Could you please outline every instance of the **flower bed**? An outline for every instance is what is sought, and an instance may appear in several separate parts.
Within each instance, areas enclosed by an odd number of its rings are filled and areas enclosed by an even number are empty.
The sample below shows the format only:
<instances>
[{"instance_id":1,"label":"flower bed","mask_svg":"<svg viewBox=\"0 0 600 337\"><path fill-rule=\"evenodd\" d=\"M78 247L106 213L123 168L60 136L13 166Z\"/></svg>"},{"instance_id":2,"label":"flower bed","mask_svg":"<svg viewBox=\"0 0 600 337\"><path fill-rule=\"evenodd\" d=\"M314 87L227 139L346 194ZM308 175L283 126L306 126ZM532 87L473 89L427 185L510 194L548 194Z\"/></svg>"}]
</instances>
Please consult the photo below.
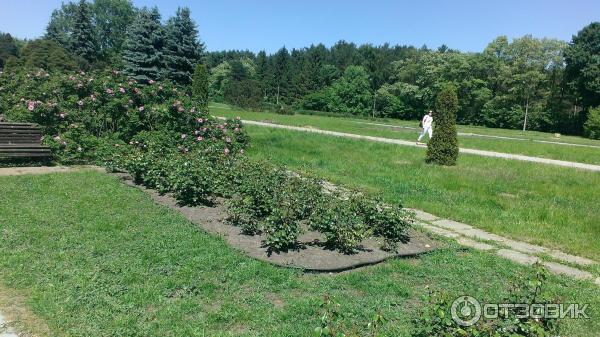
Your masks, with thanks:
<instances>
[{"instance_id":1,"label":"flower bed","mask_svg":"<svg viewBox=\"0 0 600 337\"><path fill-rule=\"evenodd\" d=\"M298 246L298 237L307 230L316 231L324 235L328 247L344 253L355 253L365 238L376 236L384 239L383 248L393 251L397 243L408 240L407 231L412 221L411 215L399 205L385 205L379 200L351 192L350 196L324 190L318 178L292 175L285 168L251 160L243 155L248 142L248 138L239 119L221 121L211 117L205 107L195 105L186 88L178 88L167 82L140 83L124 77L117 72L95 73L49 74L43 71L32 73L0 74L0 97L3 103L1 112L11 121L33 122L41 125L46 135L44 142L50 146L60 162L93 162L128 171L136 182L163 193L171 193L182 205L212 205L217 197L227 198L228 223L240 227L245 234L265 236L264 243L269 251L281 252Z\"/></svg>"}]
</instances>

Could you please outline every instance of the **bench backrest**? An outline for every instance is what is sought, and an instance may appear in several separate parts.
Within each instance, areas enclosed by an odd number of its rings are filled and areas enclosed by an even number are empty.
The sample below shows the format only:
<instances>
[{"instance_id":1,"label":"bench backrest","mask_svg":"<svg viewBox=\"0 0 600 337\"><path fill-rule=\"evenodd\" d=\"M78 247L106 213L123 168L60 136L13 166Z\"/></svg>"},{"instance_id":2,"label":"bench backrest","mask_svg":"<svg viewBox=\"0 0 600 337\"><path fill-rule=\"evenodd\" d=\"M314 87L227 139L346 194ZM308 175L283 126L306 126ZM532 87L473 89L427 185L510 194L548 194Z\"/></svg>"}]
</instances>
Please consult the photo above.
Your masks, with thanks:
<instances>
[{"instance_id":1,"label":"bench backrest","mask_svg":"<svg viewBox=\"0 0 600 337\"><path fill-rule=\"evenodd\" d=\"M0 122L0 157L47 157L51 156L51 152L49 148L42 145L42 132L38 125L30 123L6 123Z\"/></svg>"}]
</instances>

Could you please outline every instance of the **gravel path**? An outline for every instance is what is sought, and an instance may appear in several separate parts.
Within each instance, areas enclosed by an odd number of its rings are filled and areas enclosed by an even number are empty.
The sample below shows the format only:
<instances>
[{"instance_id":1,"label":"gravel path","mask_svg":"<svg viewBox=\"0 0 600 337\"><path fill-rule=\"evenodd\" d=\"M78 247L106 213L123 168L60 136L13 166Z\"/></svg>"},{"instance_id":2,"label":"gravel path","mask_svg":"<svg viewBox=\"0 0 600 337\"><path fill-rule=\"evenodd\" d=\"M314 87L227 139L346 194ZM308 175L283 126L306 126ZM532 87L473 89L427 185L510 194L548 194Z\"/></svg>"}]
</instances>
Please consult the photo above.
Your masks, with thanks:
<instances>
[{"instance_id":1,"label":"gravel path","mask_svg":"<svg viewBox=\"0 0 600 337\"><path fill-rule=\"evenodd\" d=\"M301 127L246 120L241 121L248 125L252 125L290 130L328 135L332 136L349 138L366 140L383 143L425 148L425 145L416 144L416 142L394 139L379 137L362 135L340 132L318 129L307 127ZM596 165L574 162L550 159L498 152L464 148L460 148L460 153L499 158L531 162L559 166L599 172L600 172L600 165Z\"/></svg>"},{"instance_id":2,"label":"gravel path","mask_svg":"<svg viewBox=\"0 0 600 337\"><path fill-rule=\"evenodd\" d=\"M474 137L489 138L510 140L527 141L535 142L540 143L561 145L568 146L581 147L596 148L600 149L600 146L595 145L581 144L572 143L557 141L549 141L524 138L504 136L491 135L487 135L474 133L470 133L458 132L457 135L462 136ZM398 128L414 130L421 130L415 127L401 126L385 124L367 122L355 121L351 121L354 123L370 125L381 126L393 128Z\"/></svg>"}]
</instances>

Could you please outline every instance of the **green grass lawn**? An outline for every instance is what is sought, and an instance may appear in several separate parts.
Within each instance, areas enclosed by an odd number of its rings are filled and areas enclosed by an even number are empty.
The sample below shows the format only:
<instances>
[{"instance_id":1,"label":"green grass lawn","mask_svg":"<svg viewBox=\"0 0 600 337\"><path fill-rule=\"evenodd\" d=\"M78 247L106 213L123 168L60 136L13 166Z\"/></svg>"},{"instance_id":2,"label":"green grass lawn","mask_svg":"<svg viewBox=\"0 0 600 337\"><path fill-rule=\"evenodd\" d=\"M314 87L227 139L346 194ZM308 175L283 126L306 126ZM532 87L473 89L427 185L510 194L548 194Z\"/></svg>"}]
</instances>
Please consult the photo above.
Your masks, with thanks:
<instances>
[{"instance_id":1,"label":"green grass lawn","mask_svg":"<svg viewBox=\"0 0 600 337\"><path fill-rule=\"evenodd\" d=\"M384 336L409 336L414 327L412 322L422 304L421 297L431 289L443 289L454 296L468 294L485 301L497 301L506 295L511 282L522 282L522 277L531 275L533 270L485 253L461 249L450 243L443 249L416 259L395 259L379 265L341 274L308 274L263 263L244 256L231 248L221 239L207 234L175 212L152 202L149 196L136 189L125 186L112 176L95 172L82 172L33 176L0 177L0 284L27 295L26 305L40 318L46 321L56 336L309 336L319 323L318 306L324 294L329 294L342 305L348 321L367 321L379 310L387 319ZM564 302L590 303L590 320L565 320L564 336L591 336L600 333L600 288L589 283L551 276L546 292ZM286 151L299 150L301 133L285 140L281 134L251 130L255 140L254 156L266 141L275 141L275 146L265 147L273 151L284 142L299 142L297 147L288 147ZM317 154L331 146L347 147L354 144L340 140L337 146L317 137L310 137L309 146L321 141L324 147L302 150ZM426 178L413 177L419 181L436 177L430 173L425 173ZM343 164L347 155L334 154ZM319 167L332 161L321 157ZM364 159L357 163L357 170L364 168ZM391 185L390 191L399 191L403 187ZM312 164L315 157L302 154ZM369 147L378 155L383 149ZM353 167L347 167L347 174L353 174Z\"/></svg>"},{"instance_id":2,"label":"green grass lawn","mask_svg":"<svg viewBox=\"0 0 600 337\"><path fill-rule=\"evenodd\" d=\"M524 132L516 130L494 129L482 127L464 126L458 125L458 132L471 133L482 135L529 139L527 140L515 140L463 135L459 136L459 143L461 147L517 154L600 165L600 141L572 136L562 136L558 140L553 134L531 131ZM386 119L366 119L330 117L311 115L281 115L272 113L245 111L231 108L225 105L216 104L211 106L210 110L213 115L233 117L240 116L244 119L262 121L270 121L276 123L298 126L308 126L320 129L405 140L416 141L418 134L418 121L405 121ZM598 148L568 146L555 144L534 142L532 140L541 141L560 142L584 145L598 146ZM365 123L384 124L380 125L367 124Z\"/></svg>"},{"instance_id":3,"label":"green grass lawn","mask_svg":"<svg viewBox=\"0 0 600 337\"><path fill-rule=\"evenodd\" d=\"M253 141L249 155L287 165L293 169L315 172L331 181L360 188L366 191L381 194L389 202L402 201L405 206L419 208L437 215L464 222L495 233L600 260L600 209L597 204L600 199L600 173L532 163L474 156L461 155L456 167L443 167L424 164L425 149L408 147L254 126L246 126Z\"/></svg>"}]
</instances>

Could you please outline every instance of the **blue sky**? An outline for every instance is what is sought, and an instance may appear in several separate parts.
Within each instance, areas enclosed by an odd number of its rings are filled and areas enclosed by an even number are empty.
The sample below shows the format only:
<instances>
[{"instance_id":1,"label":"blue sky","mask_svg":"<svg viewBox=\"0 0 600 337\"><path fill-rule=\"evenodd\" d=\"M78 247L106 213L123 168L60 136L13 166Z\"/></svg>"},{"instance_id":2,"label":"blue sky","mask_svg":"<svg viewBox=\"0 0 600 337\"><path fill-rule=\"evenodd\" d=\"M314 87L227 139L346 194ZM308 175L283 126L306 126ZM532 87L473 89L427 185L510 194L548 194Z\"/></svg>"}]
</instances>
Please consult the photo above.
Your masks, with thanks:
<instances>
[{"instance_id":1,"label":"blue sky","mask_svg":"<svg viewBox=\"0 0 600 337\"><path fill-rule=\"evenodd\" d=\"M209 50L240 49L275 51L283 45L289 48L298 48L321 42L328 46L341 39L358 43L385 43L437 47L444 43L450 47L465 51L481 51L494 38L500 35L506 35L510 38L531 34L536 37L558 38L567 41L584 26L594 21L600 21L600 0L594 0L498 0L494 1L478 0L422 0L418 1L386 0L254 0L227 0L205 1L171 0L133 0L136 6L158 6L164 19L173 14L178 6L189 6L199 27L201 39L205 42ZM51 10L60 6L61 0L0 0L0 31L9 32L20 38L33 38L43 35Z\"/></svg>"}]
</instances>

